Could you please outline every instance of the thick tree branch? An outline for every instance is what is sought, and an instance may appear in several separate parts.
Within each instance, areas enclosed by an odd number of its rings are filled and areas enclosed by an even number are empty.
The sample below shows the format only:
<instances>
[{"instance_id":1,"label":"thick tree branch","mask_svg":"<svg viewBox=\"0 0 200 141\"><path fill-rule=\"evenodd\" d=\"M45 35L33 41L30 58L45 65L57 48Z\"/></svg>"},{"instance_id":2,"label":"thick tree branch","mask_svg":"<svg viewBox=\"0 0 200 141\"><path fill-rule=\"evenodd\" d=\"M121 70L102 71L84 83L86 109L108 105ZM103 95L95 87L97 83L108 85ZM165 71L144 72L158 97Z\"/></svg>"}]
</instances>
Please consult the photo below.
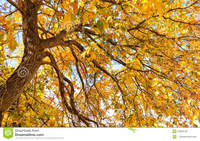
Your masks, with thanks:
<instances>
[{"instance_id":1,"label":"thick tree branch","mask_svg":"<svg viewBox=\"0 0 200 141\"><path fill-rule=\"evenodd\" d=\"M74 25L76 26L72 26L70 30L68 32L65 30L63 30L55 36L51 38L46 39L42 39L40 45L42 48L51 48L56 46L63 45L67 44L67 46L69 42L64 42L64 40L63 40L65 36L74 32L80 31L81 27L81 25Z\"/></svg>"},{"instance_id":2,"label":"thick tree branch","mask_svg":"<svg viewBox=\"0 0 200 141\"><path fill-rule=\"evenodd\" d=\"M75 115L88 126L90 126L90 123L89 125L88 121L91 122L95 123L98 127L98 123L97 122L90 119L86 117L81 114L80 113L76 108L74 99L74 95L75 89L74 91L73 83L61 73L58 67L55 59L53 55L49 52L45 52L46 56L48 56L50 58L51 62L51 64L54 68L58 76L59 84L59 88L63 104L63 106L65 106L69 112ZM65 81L70 85L71 89L71 91L69 92L70 102L70 106L67 102L65 97L65 93L64 88L66 88L64 82Z\"/></svg>"},{"instance_id":3,"label":"thick tree branch","mask_svg":"<svg viewBox=\"0 0 200 141\"><path fill-rule=\"evenodd\" d=\"M40 47L47 48L51 48L62 44L63 42L63 38L67 35L67 31L66 30L62 30L60 33L55 36L54 37L42 40L41 41L40 45L42 46Z\"/></svg>"}]
</instances>

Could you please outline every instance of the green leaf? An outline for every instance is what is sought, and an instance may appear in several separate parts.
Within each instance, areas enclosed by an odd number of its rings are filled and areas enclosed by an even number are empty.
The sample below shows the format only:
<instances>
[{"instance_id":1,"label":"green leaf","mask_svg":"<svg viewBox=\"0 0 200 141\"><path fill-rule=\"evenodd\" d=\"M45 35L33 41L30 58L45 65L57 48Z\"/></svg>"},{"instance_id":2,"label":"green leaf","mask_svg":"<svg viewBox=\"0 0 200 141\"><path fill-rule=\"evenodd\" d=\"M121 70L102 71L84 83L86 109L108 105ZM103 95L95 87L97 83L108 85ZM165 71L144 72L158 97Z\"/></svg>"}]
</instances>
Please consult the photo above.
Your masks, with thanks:
<instances>
[{"instance_id":1,"label":"green leaf","mask_svg":"<svg viewBox=\"0 0 200 141\"><path fill-rule=\"evenodd\" d=\"M104 30L104 20L98 20L96 26L97 24L97 27L100 31L101 32L105 31Z\"/></svg>"}]
</instances>

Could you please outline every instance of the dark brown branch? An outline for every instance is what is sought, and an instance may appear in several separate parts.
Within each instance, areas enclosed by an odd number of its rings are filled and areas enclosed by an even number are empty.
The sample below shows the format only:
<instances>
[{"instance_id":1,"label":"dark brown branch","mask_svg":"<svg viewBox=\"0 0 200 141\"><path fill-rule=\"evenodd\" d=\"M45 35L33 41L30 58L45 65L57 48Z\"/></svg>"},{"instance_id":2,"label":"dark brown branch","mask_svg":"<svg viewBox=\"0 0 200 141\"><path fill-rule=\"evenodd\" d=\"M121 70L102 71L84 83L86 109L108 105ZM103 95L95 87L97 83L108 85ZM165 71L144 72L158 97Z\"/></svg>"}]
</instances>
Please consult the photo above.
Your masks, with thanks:
<instances>
[{"instance_id":1,"label":"dark brown branch","mask_svg":"<svg viewBox=\"0 0 200 141\"><path fill-rule=\"evenodd\" d=\"M100 0L103 2L107 2L112 4L119 5L123 3L120 1L118 3L114 0Z\"/></svg>"},{"instance_id":2,"label":"dark brown branch","mask_svg":"<svg viewBox=\"0 0 200 141\"><path fill-rule=\"evenodd\" d=\"M39 22L40 26L38 26L38 29L44 32L41 34L47 34L48 33L53 36L55 36L53 33L47 30L46 31L44 27L42 27L41 22L40 24Z\"/></svg>"},{"instance_id":3,"label":"dark brown branch","mask_svg":"<svg viewBox=\"0 0 200 141\"><path fill-rule=\"evenodd\" d=\"M64 41L63 45L65 46L74 45L82 52L85 50L83 46L81 44L74 40L67 40L69 41Z\"/></svg>"},{"instance_id":4,"label":"dark brown branch","mask_svg":"<svg viewBox=\"0 0 200 141\"><path fill-rule=\"evenodd\" d=\"M61 95L63 104L67 107L68 111L72 112L72 110L70 106L68 104L65 99L65 97L64 92L65 94L64 90L64 86L63 77L58 67L55 59L53 55L49 52L45 52L45 55L49 57L51 61L51 64L55 70L58 76L59 84L59 88ZM71 89L72 94L73 93L73 89Z\"/></svg>"},{"instance_id":5,"label":"dark brown branch","mask_svg":"<svg viewBox=\"0 0 200 141\"><path fill-rule=\"evenodd\" d=\"M199 0L196 0L196 1L188 6L184 7L180 7L168 10L166 13L168 13L172 11L179 10L181 10L186 9L198 3Z\"/></svg>"},{"instance_id":6,"label":"dark brown branch","mask_svg":"<svg viewBox=\"0 0 200 141\"><path fill-rule=\"evenodd\" d=\"M42 39L40 44L42 48L51 48L62 44L63 40L63 38L67 35L67 31L66 30L62 30L60 33L55 36L51 38L46 39Z\"/></svg>"},{"instance_id":7,"label":"dark brown branch","mask_svg":"<svg viewBox=\"0 0 200 141\"><path fill-rule=\"evenodd\" d=\"M43 48L51 48L56 46L63 45L67 44L68 47L68 42L64 42L64 40L63 40L66 35L67 37L67 35L72 33L75 32L79 31L81 29L81 25L74 25L76 26L72 26L70 30L68 32L65 30L63 30L55 36L51 38L46 39L42 39L40 44L42 47Z\"/></svg>"},{"instance_id":8,"label":"dark brown branch","mask_svg":"<svg viewBox=\"0 0 200 141\"><path fill-rule=\"evenodd\" d=\"M176 20L169 17L167 17L163 16L164 19L166 19L170 20L174 22L176 22L184 24L192 25L195 26L193 25L198 25L199 27L200 23L193 23L182 21Z\"/></svg>"},{"instance_id":9,"label":"dark brown branch","mask_svg":"<svg viewBox=\"0 0 200 141\"><path fill-rule=\"evenodd\" d=\"M45 52L46 56L48 56L50 58L51 62L51 64L54 68L58 76L59 84L59 89L61 96L64 108L65 106L69 112L75 115L88 126L90 126L90 123L89 125L88 121L91 122L95 123L98 127L98 123L97 122L90 119L86 117L81 114L80 113L76 108L74 99L74 95L75 89L74 91L73 83L61 73L58 67L55 59L53 55L49 52ZM64 82L65 81L70 85L71 89L71 91L69 92L70 102L70 106L67 102L65 96L65 92L64 88L66 88Z\"/></svg>"},{"instance_id":10,"label":"dark brown branch","mask_svg":"<svg viewBox=\"0 0 200 141\"><path fill-rule=\"evenodd\" d=\"M9 3L22 13L23 13L22 9L20 9L16 3L12 0L7 0Z\"/></svg>"},{"instance_id":11,"label":"dark brown branch","mask_svg":"<svg viewBox=\"0 0 200 141\"><path fill-rule=\"evenodd\" d=\"M8 14L4 16L6 17L11 16L11 15L17 11L18 10L14 10L15 11L12 11Z\"/></svg>"},{"instance_id":12,"label":"dark brown branch","mask_svg":"<svg viewBox=\"0 0 200 141\"><path fill-rule=\"evenodd\" d=\"M141 25L145 22L146 22L146 19L138 23L135 27L131 28L130 27L127 31L129 32L133 30L139 29Z\"/></svg>"},{"instance_id":13,"label":"dark brown branch","mask_svg":"<svg viewBox=\"0 0 200 141\"><path fill-rule=\"evenodd\" d=\"M110 77L112 78L112 79L116 84L122 96L122 100L125 107L126 107L126 104L125 95L121 87L117 78L111 74L105 69L98 64L94 59L93 61L92 61L95 66L100 70L106 74ZM125 115L126 108L123 112L124 119L126 119L126 113Z\"/></svg>"},{"instance_id":14,"label":"dark brown branch","mask_svg":"<svg viewBox=\"0 0 200 141\"><path fill-rule=\"evenodd\" d=\"M131 70L139 71L140 72L145 72L142 70L136 69L127 65L124 61L118 58L116 58L104 48L90 35L86 33L86 34L92 41L96 43L98 47L106 53L111 59L124 66Z\"/></svg>"},{"instance_id":15,"label":"dark brown branch","mask_svg":"<svg viewBox=\"0 0 200 141\"><path fill-rule=\"evenodd\" d=\"M141 46L135 45L129 45L127 44L121 45L116 42L110 38L109 37L106 41L112 45L123 47L125 47L136 50L138 49L135 49ZM83 32L84 32L90 35L94 35L100 37L104 37L102 36L107 35L110 36L107 34L103 34L103 35L95 33L96 32L90 29L84 28L83 27Z\"/></svg>"},{"instance_id":16,"label":"dark brown branch","mask_svg":"<svg viewBox=\"0 0 200 141\"><path fill-rule=\"evenodd\" d=\"M81 73L79 69L78 63L78 61L79 63L78 58L75 53L73 49L71 48L70 47L73 57L74 55L75 60L75 64L78 75L81 81L82 87L85 92L85 89L86 91L85 86Z\"/></svg>"}]
</instances>

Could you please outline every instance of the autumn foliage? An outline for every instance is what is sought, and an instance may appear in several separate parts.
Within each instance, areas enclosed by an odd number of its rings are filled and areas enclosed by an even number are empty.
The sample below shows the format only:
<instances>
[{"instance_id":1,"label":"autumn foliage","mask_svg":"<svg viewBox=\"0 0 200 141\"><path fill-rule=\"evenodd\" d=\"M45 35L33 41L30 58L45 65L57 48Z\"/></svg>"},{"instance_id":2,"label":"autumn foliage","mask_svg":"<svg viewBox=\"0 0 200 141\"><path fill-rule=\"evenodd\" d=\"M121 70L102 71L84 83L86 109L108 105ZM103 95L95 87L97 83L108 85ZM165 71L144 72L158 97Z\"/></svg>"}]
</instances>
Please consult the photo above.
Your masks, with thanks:
<instances>
[{"instance_id":1,"label":"autumn foliage","mask_svg":"<svg viewBox=\"0 0 200 141\"><path fill-rule=\"evenodd\" d=\"M3 85L12 74L21 62L24 52L24 38L21 37L25 26L23 22L23 12L20 5L25 1L36 3L40 6L37 11L37 29L39 38L43 41L47 40L42 45L50 45L43 49L49 53L42 60L41 65L36 74L28 85L23 90L18 98L9 109L3 112L3 117L2 126L59 127L84 127L88 126L97 127L200 127L200 10L200 0L78 0L9 0L0 2L0 85ZM1 99L3 94L0 93Z\"/></svg>"}]
</instances>

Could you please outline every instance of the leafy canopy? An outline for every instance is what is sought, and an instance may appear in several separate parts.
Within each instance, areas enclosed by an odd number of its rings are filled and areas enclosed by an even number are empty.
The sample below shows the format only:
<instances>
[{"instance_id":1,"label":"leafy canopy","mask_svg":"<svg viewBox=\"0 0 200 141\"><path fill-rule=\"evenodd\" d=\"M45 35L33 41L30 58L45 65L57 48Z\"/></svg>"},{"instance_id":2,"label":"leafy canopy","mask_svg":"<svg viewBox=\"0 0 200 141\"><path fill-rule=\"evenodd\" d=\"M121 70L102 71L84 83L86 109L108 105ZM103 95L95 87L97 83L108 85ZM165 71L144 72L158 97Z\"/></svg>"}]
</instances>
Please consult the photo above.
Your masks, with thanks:
<instances>
[{"instance_id":1,"label":"leafy canopy","mask_svg":"<svg viewBox=\"0 0 200 141\"><path fill-rule=\"evenodd\" d=\"M54 56L60 69L66 77L71 80L75 89L75 100L78 111L96 122L101 126L158 127L162 126L167 127L178 127L199 126L200 118L200 84L200 54L199 50L200 44L200 23L199 18L200 0L81 0L43 0L43 3L38 12L38 29L40 38L46 39L54 36L64 29L68 31L75 25L81 24L82 28L78 31L67 35L64 40L70 40L75 42L72 46L68 47L64 46L59 46L48 49ZM18 100L5 114L3 125L8 126L19 123L23 126L87 126L74 116L65 111L62 107L61 98L59 93L57 77L52 67L45 65L39 69L37 74ZM7 1L1 1L0 14L0 84L3 84L20 62L23 54L22 31L22 21L20 12L12 6ZM44 62L48 63L50 60L45 57ZM66 91L66 97L70 97Z\"/></svg>"}]
</instances>

